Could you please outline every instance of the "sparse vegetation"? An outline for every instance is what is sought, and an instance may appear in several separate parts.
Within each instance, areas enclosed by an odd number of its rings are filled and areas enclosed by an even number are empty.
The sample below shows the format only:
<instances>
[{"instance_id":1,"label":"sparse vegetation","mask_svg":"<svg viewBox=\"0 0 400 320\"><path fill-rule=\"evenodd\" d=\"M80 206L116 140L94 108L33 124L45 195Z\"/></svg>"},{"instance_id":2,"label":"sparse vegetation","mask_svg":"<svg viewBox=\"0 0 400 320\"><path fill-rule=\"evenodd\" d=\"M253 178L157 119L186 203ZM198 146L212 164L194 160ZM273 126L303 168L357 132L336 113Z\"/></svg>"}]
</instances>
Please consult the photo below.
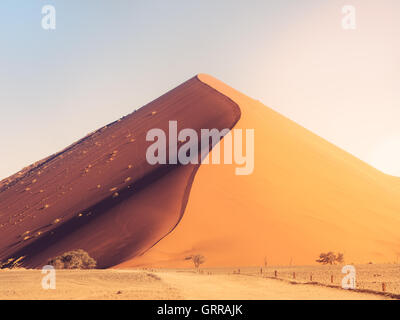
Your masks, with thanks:
<instances>
[{"instance_id":1,"label":"sparse vegetation","mask_svg":"<svg viewBox=\"0 0 400 320\"><path fill-rule=\"evenodd\" d=\"M343 263L344 263L344 254L342 253L337 253L336 258L336 262L340 264Z\"/></svg>"},{"instance_id":2,"label":"sparse vegetation","mask_svg":"<svg viewBox=\"0 0 400 320\"><path fill-rule=\"evenodd\" d=\"M195 254L197 255L192 255L185 258L185 260L192 260L193 263L196 269L198 270L201 264L203 264L205 262L205 258L204 256L200 254Z\"/></svg>"},{"instance_id":3,"label":"sparse vegetation","mask_svg":"<svg viewBox=\"0 0 400 320\"><path fill-rule=\"evenodd\" d=\"M51 259L48 262L48 264L53 266L57 269L94 269L97 263L87 252L81 249L76 249L78 250L73 250Z\"/></svg>"},{"instance_id":4,"label":"sparse vegetation","mask_svg":"<svg viewBox=\"0 0 400 320\"><path fill-rule=\"evenodd\" d=\"M22 256L17 259L13 258L9 258L7 261L0 261L0 269L17 269L22 268L22 262L25 258L25 256Z\"/></svg>"},{"instance_id":5,"label":"sparse vegetation","mask_svg":"<svg viewBox=\"0 0 400 320\"><path fill-rule=\"evenodd\" d=\"M330 251L330 252L325 253L321 253L319 257L316 261L317 262L325 265L328 264L332 265L338 263L343 263L344 261L344 257L343 253L339 253L335 254L335 253Z\"/></svg>"}]
</instances>

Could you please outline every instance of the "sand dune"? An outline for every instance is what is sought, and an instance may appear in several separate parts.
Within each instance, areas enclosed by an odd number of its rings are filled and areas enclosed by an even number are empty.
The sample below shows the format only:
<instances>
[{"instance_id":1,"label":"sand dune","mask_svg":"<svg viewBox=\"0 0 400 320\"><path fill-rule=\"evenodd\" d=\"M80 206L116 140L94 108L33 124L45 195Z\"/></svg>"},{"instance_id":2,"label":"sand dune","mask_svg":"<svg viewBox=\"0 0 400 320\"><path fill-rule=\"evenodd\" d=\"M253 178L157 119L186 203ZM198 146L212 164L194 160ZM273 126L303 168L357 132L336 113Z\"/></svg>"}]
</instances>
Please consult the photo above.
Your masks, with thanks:
<instances>
[{"instance_id":1,"label":"sand dune","mask_svg":"<svg viewBox=\"0 0 400 320\"><path fill-rule=\"evenodd\" d=\"M202 165L197 173L183 219L174 231L143 256L126 263L121 266L153 265L158 266L189 266L190 262L182 259L189 254L200 253L208 259L204 266L263 265L265 256L269 264L312 264L321 252L332 251L344 252L347 263L390 262L395 261L400 252L400 179L385 175L349 154L258 102L242 94L208 75L198 75L201 81L227 96L239 105L242 115L235 128L255 128L255 169L253 174L248 176L235 176L233 165Z\"/></svg>"},{"instance_id":2,"label":"sand dune","mask_svg":"<svg viewBox=\"0 0 400 320\"><path fill-rule=\"evenodd\" d=\"M103 268L117 265L121 268L135 266L182 267L191 264L183 258L199 252L207 257L206 266L237 266L263 265L266 257L269 264L309 264L314 262L319 253L330 250L343 252L347 262L353 263L394 261L400 252L400 179L387 176L272 110L209 76L199 75L128 116L97 131L57 154L35 164L0 183L0 261L24 256L23 265L29 267L40 267L50 258L71 249L81 248L89 252ZM169 120L177 120L179 128L219 128L255 129L255 169L253 174L246 176L235 176L235 165L148 165L144 154L150 142L145 141L146 132L152 128L167 129Z\"/></svg>"},{"instance_id":3,"label":"sand dune","mask_svg":"<svg viewBox=\"0 0 400 320\"><path fill-rule=\"evenodd\" d=\"M59 153L37 163L0 183L0 261L24 257L22 267L41 267L50 258L72 249L82 248L97 260L100 268L112 266L144 252L171 231L179 221L184 211L193 179L199 165L150 165L146 160L146 150L152 142L146 141L146 134L150 129L159 128L168 133L169 120L177 120L178 129L191 128L199 132L204 128L232 128L240 116L240 110L232 101L204 84L195 77L135 112L91 134Z\"/></svg>"}]
</instances>

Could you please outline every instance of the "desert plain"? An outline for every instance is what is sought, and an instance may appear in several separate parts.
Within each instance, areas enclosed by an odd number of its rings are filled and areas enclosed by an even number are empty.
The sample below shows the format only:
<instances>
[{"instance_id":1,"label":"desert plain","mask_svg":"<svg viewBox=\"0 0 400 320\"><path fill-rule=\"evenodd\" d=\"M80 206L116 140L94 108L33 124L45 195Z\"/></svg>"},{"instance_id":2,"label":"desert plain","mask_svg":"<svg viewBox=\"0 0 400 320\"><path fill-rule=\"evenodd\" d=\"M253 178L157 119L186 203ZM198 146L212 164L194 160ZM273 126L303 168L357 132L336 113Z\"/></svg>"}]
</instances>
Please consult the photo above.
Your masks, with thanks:
<instances>
[{"instance_id":1,"label":"desert plain","mask_svg":"<svg viewBox=\"0 0 400 320\"><path fill-rule=\"evenodd\" d=\"M177 299L182 300L234 299L255 300L376 300L400 299L400 265L392 264L384 265L360 265L356 266L359 273L356 290L345 290L340 287L339 282L342 278L340 266L313 266L271 267L263 268L261 275L261 267L227 268L205 268L198 271L189 268L173 269L118 269L96 270L56 270L56 289L42 289L42 280L44 276L40 270L14 269L0 271L0 300L7 300L113 300L140 300L144 299L159 300ZM379 291L381 282L386 282L386 293ZM333 273L335 282L330 285L330 277ZM309 274L313 274L313 282L309 282ZM278 277L274 278L274 271L277 271ZM293 272L297 274L293 280Z\"/></svg>"}]
</instances>

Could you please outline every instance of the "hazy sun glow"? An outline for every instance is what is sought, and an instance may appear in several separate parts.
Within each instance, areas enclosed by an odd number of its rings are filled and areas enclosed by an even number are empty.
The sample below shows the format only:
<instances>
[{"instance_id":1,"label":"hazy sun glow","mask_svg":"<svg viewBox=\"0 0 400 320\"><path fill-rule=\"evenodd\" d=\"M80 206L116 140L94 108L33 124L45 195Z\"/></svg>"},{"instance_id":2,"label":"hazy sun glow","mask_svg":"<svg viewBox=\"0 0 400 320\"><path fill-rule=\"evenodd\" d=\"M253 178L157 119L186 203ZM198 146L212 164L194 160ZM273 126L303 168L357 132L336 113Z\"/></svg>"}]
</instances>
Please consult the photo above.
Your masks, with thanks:
<instances>
[{"instance_id":1,"label":"hazy sun glow","mask_svg":"<svg viewBox=\"0 0 400 320\"><path fill-rule=\"evenodd\" d=\"M117 7L112 1L56 1L57 27L55 32L43 30L40 23L43 1L22 1L2 0L0 4L0 36L2 43L0 65L0 117L3 121L0 127L0 148L3 152L0 164L0 179L7 177L36 161L58 151L96 129L121 117L144 105L198 73L210 74L287 117L316 134L380 170L399 174L400 168L398 145L394 140L394 147L384 147L388 136L400 136L400 109L398 105L400 98L400 0L353 0L348 3L341 0L307 0L253 1L251 5L244 1L221 0L185 1L140 1L120 0ZM346 30L342 28L343 4L351 4L356 10L356 29ZM382 154L380 147L388 151Z\"/></svg>"},{"instance_id":2,"label":"hazy sun glow","mask_svg":"<svg viewBox=\"0 0 400 320\"><path fill-rule=\"evenodd\" d=\"M371 155L370 163L375 167L387 174L396 176L400 176L400 135L395 135L388 138L376 146Z\"/></svg>"}]
</instances>

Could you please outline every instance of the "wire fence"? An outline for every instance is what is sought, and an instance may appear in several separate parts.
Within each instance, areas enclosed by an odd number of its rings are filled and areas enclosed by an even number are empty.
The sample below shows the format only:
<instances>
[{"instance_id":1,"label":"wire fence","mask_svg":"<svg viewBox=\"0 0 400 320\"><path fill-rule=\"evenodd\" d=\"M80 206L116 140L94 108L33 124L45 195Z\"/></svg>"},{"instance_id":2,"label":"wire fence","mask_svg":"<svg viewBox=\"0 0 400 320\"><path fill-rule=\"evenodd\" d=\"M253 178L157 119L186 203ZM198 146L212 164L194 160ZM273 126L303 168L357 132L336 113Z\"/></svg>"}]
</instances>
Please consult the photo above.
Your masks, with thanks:
<instances>
[{"instance_id":1,"label":"wire fence","mask_svg":"<svg viewBox=\"0 0 400 320\"><path fill-rule=\"evenodd\" d=\"M337 265L330 266L319 266L265 267L259 267L212 269L207 269L205 273L217 274L220 273L229 273L256 276L275 279L274 278L291 282L309 284L318 284L340 288L342 288L342 281L346 274L341 272L343 266ZM383 293L395 295L400 297L400 264L383 264L377 265L370 264L366 265L354 265L356 271L355 276L356 289L360 291Z\"/></svg>"}]
</instances>

